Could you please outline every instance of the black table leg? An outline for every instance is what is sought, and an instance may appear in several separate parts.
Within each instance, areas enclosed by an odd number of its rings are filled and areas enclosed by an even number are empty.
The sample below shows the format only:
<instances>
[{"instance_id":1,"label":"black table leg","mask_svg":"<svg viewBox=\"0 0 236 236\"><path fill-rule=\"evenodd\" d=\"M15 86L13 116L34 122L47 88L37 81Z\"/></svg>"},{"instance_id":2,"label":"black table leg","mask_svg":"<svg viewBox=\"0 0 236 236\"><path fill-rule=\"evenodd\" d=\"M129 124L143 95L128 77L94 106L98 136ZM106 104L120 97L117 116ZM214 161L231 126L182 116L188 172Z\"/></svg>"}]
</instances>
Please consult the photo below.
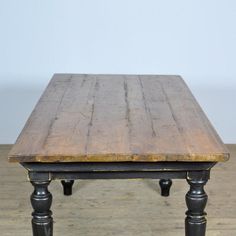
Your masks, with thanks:
<instances>
[{"instance_id":1,"label":"black table leg","mask_svg":"<svg viewBox=\"0 0 236 236\"><path fill-rule=\"evenodd\" d=\"M80 179L134 179L139 178L156 179L160 179L160 185L162 189L162 195L168 195L172 183L171 179L187 179L190 186L190 190L186 195L186 201L188 209L186 213L185 228L185 236L205 236L206 226L206 221L204 209L207 202L207 196L204 190L204 186L210 177L210 170L217 163L213 162L171 162L149 163L79 163L20 163L28 170L29 178L35 189L31 197L32 205L34 209L32 222L33 228L33 236L53 236L53 220L51 216L52 214L50 208L52 201L52 196L47 188L51 180L60 179L65 186L65 194L73 192L72 191L73 180Z\"/></svg>"},{"instance_id":2,"label":"black table leg","mask_svg":"<svg viewBox=\"0 0 236 236\"><path fill-rule=\"evenodd\" d=\"M165 196L165 197L169 196L170 190L172 184L172 180L170 179L161 179L159 182L159 184L161 188L161 196Z\"/></svg>"},{"instance_id":3,"label":"black table leg","mask_svg":"<svg viewBox=\"0 0 236 236\"><path fill-rule=\"evenodd\" d=\"M31 181L31 182L34 187L34 191L31 196L31 203L34 210L32 214L33 217L32 222L33 236L52 236L53 234L53 221L52 216L51 218L52 212L50 210L51 205L52 201L52 196L50 192L48 190L48 186L50 182L51 181Z\"/></svg>"},{"instance_id":4,"label":"black table leg","mask_svg":"<svg viewBox=\"0 0 236 236\"><path fill-rule=\"evenodd\" d=\"M190 186L190 190L189 191L186 195L186 202L188 209L186 213L187 216L185 220L185 235L188 236L205 236L206 228L206 217L205 219L206 214L204 211L207 201L207 195L204 190L204 186L208 180L201 177L197 177L187 179L187 183L188 182Z\"/></svg>"},{"instance_id":5,"label":"black table leg","mask_svg":"<svg viewBox=\"0 0 236 236\"><path fill-rule=\"evenodd\" d=\"M66 196L72 195L72 187L74 183L74 180L62 180L61 182L63 186L64 195L68 195Z\"/></svg>"}]
</instances>

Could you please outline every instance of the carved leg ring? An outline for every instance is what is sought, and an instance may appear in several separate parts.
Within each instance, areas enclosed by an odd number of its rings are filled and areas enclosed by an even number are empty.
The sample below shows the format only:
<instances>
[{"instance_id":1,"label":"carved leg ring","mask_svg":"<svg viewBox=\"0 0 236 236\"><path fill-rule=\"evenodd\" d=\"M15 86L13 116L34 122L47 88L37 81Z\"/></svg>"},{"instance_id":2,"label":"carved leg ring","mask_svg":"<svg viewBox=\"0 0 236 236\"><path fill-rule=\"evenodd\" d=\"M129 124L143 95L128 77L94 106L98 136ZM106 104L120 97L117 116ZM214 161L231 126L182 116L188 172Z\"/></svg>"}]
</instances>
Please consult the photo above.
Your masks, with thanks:
<instances>
[{"instance_id":1,"label":"carved leg ring","mask_svg":"<svg viewBox=\"0 0 236 236\"><path fill-rule=\"evenodd\" d=\"M205 219L206 213L204 211L207 201L207 195L204 190L204 185L206 184L207 180L187 180L190 186L190 190L189 191L186 195L186 202L188 209L186 213L187 216L185 220L185 235L188 236L205 236L206 226L206 221L207 223L206 217Z\"/></svg>"},{"instance_id":2,"label":"carved leg ring","mask_svg":"<svg viewBox=\"0 0 236 236\"><path fill-rule=\"evenodd\" d=\"M48 186L50 182L51 181L31 181L31 182L34 187L34 191L31 196L31 203L34 210L32 214L33 217L32 222L33 236L52 236L53 234L53 221L52 216L51 218L52 213L50 209L52 202L52 196L50 192L48 190Z\"/></svg>"},{"instance_id":3,"label":"carved leg ring","mask_svg":"<svg viewBox=\"0 0 236 236\"><path fill-rule=\"evenodd\" d=\"M159 182L159 184L161 188L161 196L165 196L165 197L169 196L170 190L172 184L172 180L170 179L161 179Z\"/></svg>"},{"instance_id":4,"label":"carved leg ring","mask_svg":"<svg viewBox=\"0 0 236 236\"><path fill-rule=\"evenodd\" d=\"M64 195L68 195L66 196L72 195L72 187L74 183L74 180L62 180L61 182L63 186Z\"/></svg>"}]
</instances>

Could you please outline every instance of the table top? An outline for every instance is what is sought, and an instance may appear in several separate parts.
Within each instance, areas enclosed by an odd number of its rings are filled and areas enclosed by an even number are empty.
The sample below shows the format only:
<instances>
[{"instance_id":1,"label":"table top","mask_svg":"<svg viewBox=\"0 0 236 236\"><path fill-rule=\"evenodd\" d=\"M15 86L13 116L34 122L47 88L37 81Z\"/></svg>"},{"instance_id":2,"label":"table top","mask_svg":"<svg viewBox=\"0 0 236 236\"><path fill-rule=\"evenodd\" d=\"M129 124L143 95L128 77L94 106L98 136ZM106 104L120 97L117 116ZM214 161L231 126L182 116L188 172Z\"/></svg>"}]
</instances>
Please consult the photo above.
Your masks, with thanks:
<instances>
[{"instance_id":1,"label":"table top","mask_svg":"<svg viewBox=\"0 0 236 236\"><path fill-rule=\"evenodd\" d=\"M180 76L166 75L101 75L55 74L37 104L9 155L9 160L13 162L125 162L129 161L138 162L176 161L213 162L226 161L229 157L228 151L183 80Z\"/></svg>"}]
</instances>

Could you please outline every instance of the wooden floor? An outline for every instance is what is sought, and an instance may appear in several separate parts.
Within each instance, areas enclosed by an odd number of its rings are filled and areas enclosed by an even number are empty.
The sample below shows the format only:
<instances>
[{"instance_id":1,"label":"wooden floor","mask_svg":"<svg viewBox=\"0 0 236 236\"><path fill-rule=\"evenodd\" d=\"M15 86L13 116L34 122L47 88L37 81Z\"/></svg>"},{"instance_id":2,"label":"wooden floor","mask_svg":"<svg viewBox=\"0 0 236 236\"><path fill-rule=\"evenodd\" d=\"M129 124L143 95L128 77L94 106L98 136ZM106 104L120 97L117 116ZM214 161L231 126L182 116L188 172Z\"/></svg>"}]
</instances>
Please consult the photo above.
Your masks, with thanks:
<instances>
[{"instance_id":1,"label":"wooden floor","mask_svg":"<svg viewBox=\"0 0 236 236\"><path fill-rule=\"evenodd\" d=\"M182 180L174 180L170 198L161 198L158 182L154 180L81 180L75 182L74 189L74 194L69 197L63 196L60 182L54 181L50 186L50 191L53 193L54 199L52 208L55 222L54 227L55 236L73 236L77 235L90 236L129 236L133 235L138 236L184 236L184 216L186 208L184 197L188 189L186 181ZM16 164L9 164L7 161L7 154L12 145L0 145L0 235L5 236L31 236L31 209L29 197L33 189L27 179L26 173L23 168ZM208 218L208 229L207 236L236 236L236 145L228 145L231 153L231 158L228 162L218 164L212 171L211 179L206 186L206 190L209 196L207 208Z\"/></svg>"}]
</instances>

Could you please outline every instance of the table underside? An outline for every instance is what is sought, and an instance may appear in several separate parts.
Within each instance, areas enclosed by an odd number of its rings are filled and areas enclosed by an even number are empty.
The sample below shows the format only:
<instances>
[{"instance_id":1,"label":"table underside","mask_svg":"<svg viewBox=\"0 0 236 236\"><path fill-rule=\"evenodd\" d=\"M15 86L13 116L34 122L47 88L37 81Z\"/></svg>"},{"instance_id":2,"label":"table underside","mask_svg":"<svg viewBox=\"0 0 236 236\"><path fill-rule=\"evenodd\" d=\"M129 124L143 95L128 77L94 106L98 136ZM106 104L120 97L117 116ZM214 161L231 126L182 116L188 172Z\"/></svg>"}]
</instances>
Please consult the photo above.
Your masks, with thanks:
<instances>
[{"instance_id":1,"label":"table underside","mask_svg":"<svg viewBox=\"0 0 236 236\"><path fill-rule=\"evenodd\" d=\"M72 195L72 186L75 179L121 179L144 178L160 179L159 184L161 188L161 196L169 196L170 188L172 184L171 179L186 179L190 187L188 192L185 197L188 210L186 211L185 226L185 236L205 236L206 228L206 214L204 210L208 197L204 190L204 186L210 177L210 169L217 163L209 162L159 162L153 163L147 162L143 163L133 162L99 163L95 162L87 163L83 162L65 163L21 163L29 172L29 178L34 188L34 190L31 196L31 203L34 210L32 214L32 222L33 236L53 236L53 222L52 213L50 209L53 198L47 187L53 179L62 179L62 183L65 195Z\"/></svg>"},{"instance_id":2,"label":"table underside","mask_svg":"<svg viewBox=\"0 0 236 236\"><path fill-rule=\"evenodd\" d=\"M216 163L212 162L161 162L153 163L147 162L141 163L135 162L99 163L94 162L86 163L81 163L75 162L73 163L21 163L23 167L27 169L29 173L29 178L32 180L42 180L65 179L127 179L140 178L163 179L186 179L193 173L200 173L204 172L207 173L207 178L209 178L210 170Z\"/></svg>"}]
</instances>

